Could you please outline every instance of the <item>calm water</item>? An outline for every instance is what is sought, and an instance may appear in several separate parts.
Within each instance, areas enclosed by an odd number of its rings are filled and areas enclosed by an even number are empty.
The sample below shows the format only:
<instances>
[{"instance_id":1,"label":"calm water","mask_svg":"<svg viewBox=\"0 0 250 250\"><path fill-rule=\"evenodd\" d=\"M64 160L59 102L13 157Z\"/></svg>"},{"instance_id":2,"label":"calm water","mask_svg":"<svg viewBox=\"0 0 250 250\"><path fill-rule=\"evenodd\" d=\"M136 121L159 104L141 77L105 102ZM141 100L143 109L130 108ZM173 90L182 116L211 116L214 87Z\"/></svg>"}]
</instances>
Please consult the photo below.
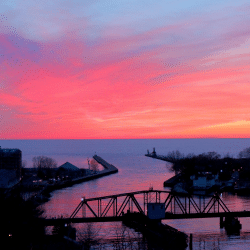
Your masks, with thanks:
<instances>
[{"instance_id":1,"label":"calm water","mask_svg":"<svg viewBox=\"0 0 250 250\"><path fill-rule=\"evenodd\" d=\"M197 154L211 151L215 151L221 154L222 156L228 153L235 157L243 149L250 146L250 139L179 139L177 140L9 140L1 140L0 145L3 148L18 148L22 150L23 154L23 158L27 163L28 168L32 166L32 157L40 155L44 155L56 159L59 166L67 161L77 166L87 168L87 158L91 158L95 153L114 165L119 169L119 173L84 183L75 185L71 187L53 192L51 200L44 205L45 215L49 217L54 217L60 215L70 215L79 203L82 196L88 198L106 195L148 189L151 185L155 189L164 190L162 182L174 175L169 170L170 165L165 162L149 158L144 156L148 148L151 152L154 146L157 153L164 155L173 150L178 150L185 154L192 153ZM188 234L193 233L194 241L194 249L250 249L250 219L241 217L242 229L240 236L227 236L223 230L219 228L219 218L213 218L210 219L170 220L164 222ZM231 210L250 210L250 197L240 196L225 193L221 196L223 200ZM101 223L98 226L103 237L110 237L106 233L116 227L115 223Z\"/></svg>"}]
</instances>

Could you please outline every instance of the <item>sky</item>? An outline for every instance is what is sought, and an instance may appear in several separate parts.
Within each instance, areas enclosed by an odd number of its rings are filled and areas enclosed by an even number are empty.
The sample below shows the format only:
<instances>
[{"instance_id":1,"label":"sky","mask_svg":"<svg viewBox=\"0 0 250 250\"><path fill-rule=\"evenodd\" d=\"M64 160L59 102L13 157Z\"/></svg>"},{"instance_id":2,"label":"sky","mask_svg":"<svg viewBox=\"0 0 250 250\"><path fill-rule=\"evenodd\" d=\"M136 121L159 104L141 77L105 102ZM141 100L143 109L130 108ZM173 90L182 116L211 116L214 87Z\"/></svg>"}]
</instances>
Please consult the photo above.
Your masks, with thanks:
<instances>
[{"instance_id":1,"label":"sky","mask_svg":"<svg viewBox=\"0 0 250 250\"><path fill-rule=\"evenodd\" d=\"M250 138L250 5L249 1L211 0L177 0L173 1L163 0L48 0L1 0L0 5L0 139L105 139L162 138Z\"/></svg>"}]
</instances>

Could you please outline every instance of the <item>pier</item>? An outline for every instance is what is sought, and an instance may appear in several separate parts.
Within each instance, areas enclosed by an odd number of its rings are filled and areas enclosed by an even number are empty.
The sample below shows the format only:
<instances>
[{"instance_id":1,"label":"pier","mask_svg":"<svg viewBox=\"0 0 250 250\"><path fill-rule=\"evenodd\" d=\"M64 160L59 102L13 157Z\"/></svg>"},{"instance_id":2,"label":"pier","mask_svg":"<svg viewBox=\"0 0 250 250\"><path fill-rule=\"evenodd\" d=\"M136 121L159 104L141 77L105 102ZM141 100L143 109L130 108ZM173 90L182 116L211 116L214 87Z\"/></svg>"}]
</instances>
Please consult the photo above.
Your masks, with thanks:
<instances>
[{"instance_id":1,"label":"pier","mask_svg":"<svg viewBox=\"0 0 250 250\"><path fill-rule=\"evenodd\" d=\"M94 159L105 168L102 172L102 173L106 173L113 174L118 172L118 169L116 167L111 164L110 164L100 157L96 155L94 155L93 158Z\"/></svg>"},{"instance_id":2,"label":"pier","mask_svg":"<svg viewBox=\"0 0 250 250\"><path fill-rule=\"evenodd\" d=\"M101 156L94 155L93 158L94 159L100 164L104 167L104 170L96 172L97 173L92 173L91 175L83 177L73 179L72 182L77 183L78 183L95 179L105 176L117 173L118 171L118 169L114 166L111 164L110 164L100 157Z\"/></svg>"},{"instance_id":3,"label":"pier","mask_svg":"<svg viewBox=\"0 0 250 250\"><path fill-rule=\"evenodd\" d=\"M154 150L150 153L148 149L147 154L144 155L147 157L148 157L161 160L166 161L172 163L176 162L171 158L166 156L161 155L157 155L156 150L155 152L155 148L152 149Z\"/></svg>"},{"instance_id":4,"label":"pier","mask_svg":"<svg viewBox=\"0 0 250 250\"><path fill-rule=\"evenodd\" d=\"M114 166L110 164L100 157L101 156L94 155L93 158L94 159L100 164L104 167L104 170L93 173L90 175L78 178L73 179L72 182L75 183L73 184L78 183L95 179L112 174L114 174L118 172L118 169Z\"/></svg>"},{"instance_id":5,"label":"pier","mask_svg":"<svg viewBox=\"0 0 250 250\"><path fill-rule=\"evenodd\" d=\"M88 181L99 178L109 175L114 174L118 172L118 169L114 166L110 164L100 157L96 155L94 155L93 158L94 159L100 164L104 167L104 170L93 173L90 175L85 176L77 178L71 179L73 180L68 180L63 182L54 184L52 185L48 185L43 191L43 192L45 191L50 192L54 190L71 186L75 184L76 184Z\"/></svg>"}]
</instances>

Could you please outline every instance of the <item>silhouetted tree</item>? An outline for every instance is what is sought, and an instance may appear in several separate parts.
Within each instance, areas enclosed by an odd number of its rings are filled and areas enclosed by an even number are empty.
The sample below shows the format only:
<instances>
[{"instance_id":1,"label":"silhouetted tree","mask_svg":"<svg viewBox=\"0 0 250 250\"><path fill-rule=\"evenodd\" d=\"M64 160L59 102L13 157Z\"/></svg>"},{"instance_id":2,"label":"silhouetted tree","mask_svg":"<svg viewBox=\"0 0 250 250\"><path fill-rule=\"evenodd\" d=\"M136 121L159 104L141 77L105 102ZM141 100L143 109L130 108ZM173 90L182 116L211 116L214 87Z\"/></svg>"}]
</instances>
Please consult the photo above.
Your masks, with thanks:
<instances>
[{"instance_id":1,"label":"silhouetted tree","mask_svg":"<svg viewBox=\"0 0 250 250\"><path fill-rule=\"evenodd\" d=\"M54 159L44 156L35 156L37 157L33 157L32 162L33 160L33 168L48 168L46 169L51 168L55 168L57 167L57 163Z\"/></svg>"},{"instance_id":2,"label":"silhouetted tree","mask_svg":"<svg viewBox=\"0 0 250 250\"><path fill-rule=\"evenodd\" d=\"M114 242L112 245L113 249L118 250L128 249L133 250L147 249L147 245L145 240L140 233L137 233L129 228L122 224L118 225L116 225L118 224L114 225L114 233L113 231L114 237Z\"/></svg>"},{"instance_id":3,"label":"silhouetted tree","mask_svg":"<svg viewBox=\"0 0 250 250\"><path fill-rule=\"evenodd\" d=\"M243 150L239 152L238 157L241 158L250 158L250 147L246 148Z\"/></svg>"},{"instance_id":4,"label":"silhouetted tree","mask_svg":"<svg viewBox=\"0 0 250 250\"><path fill-rule=\"evenodd\" d=\"M86 223L83 225L83 229L79 232L78 239L78 241L83 245L84 249L90 249L92 245L97 245L100 241L99 233L100 229L100 227L97 227L92 224L94 223Z\"/></svg>"},{"instance_id":5,"label":"silhouetted tree","mask_svg":"<svg viewBox=\"0 0 250 250\"><path fill-rule=\"evenodd\" d=\"M33 168L37 168L37 173L38 177L42 178L42 179L51 177L51 170L57 167L57 163L54 159L44 156L35 156L37 157L33 157L32 162L33 160Z\"/></svg>"},{"instance_id":6,"label":"silhouetted tree","mask_svg":"<svg viewBox=\"0 0 250 250\"><path fill-rule=\"evenodd\" d=\"M201 154L197 157L203 158L207 160L217 160L221 158L221 155L216 152L212 151L213 152L203 153Z\"/></svg>"},{"instance_id":7,"label":"silhouetted tree","mask_svg":"<svg viewBox=\"0 0 250 250\"><path fill-rule=\"evenodd\" d=\"M171 162L175 162L183 158L184 158L184 154L180 153L180 151L178 150L176 150L168 153L166 158Z\"/></svg>"}]
</instances>

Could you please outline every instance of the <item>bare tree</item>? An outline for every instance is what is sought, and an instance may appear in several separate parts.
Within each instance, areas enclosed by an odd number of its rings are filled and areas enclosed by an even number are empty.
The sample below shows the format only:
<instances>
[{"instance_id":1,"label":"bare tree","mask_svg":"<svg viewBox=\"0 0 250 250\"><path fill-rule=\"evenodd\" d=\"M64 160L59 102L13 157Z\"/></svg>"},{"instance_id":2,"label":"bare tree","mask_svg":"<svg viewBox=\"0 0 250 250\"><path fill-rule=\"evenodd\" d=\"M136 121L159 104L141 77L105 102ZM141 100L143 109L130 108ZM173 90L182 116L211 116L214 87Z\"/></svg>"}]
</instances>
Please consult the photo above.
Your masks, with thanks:
<instances>
[{"instance_id":1,"label":"bare tree","mask_svg":"<svg viewBox=\"0 0 250 250\"><path fill-rule=\"evenodd\" d=\"M32 162L33 160L33 168L55 168L57 167L57 163L54 159L44 156L35 156L37 157L33 157Z\"/></svg>"},{"instance_id":2,"label":"bare tree","mask_svg":"<svg viewBox=\"0 0 250 250\"><path fill-rule=\"evenodd\" d=\"M234 158L233 154L229 152L228 152L224 154L224 158Z\"/></svg>"},{"instance_id":3,"label":"bare tree","mask_svg":"<svg viewBox=\"0 0 250 250\"><path fill-rule=\"evenodd\" d=\"M33 164L33 168L40 168L42 164L42 160L43 156L37 156L32 158Z\"/></svg>"},{"instance_id":4,"label":"bare tree","mask_svg":"<svg viewBox=\"0 0 250 250\"><path fill-rule=\"evenodd\" d=\"M85 223L83 228L79 233L78 237L78 241L83 245L83 249L87 249L87 250L91 248L91 246L99 244L100 240L99 234L100 228L95 227L94 228L93 223Z\"/></svg>"},{"instance_id":5,"label":"bare tree","mask_svg":"<svg viewBox=\"0 0 250 250\"><path fill-rule=\"evenodd\" d=\"M95 174L98 170L99 172L99 166L97 162L93 159L91 159L90 164L90 170L92 170Z\"/></svg>"},{"instance_id":6,"label":"bare tree","mask_svg":"<svg viewBox=\"0 0 250 250\"><path fill-rule=\"evenodd\" d=\"M250 158L250 147L246 148L243 150L239 152L238 157L241 158Z\"/></svg>"},{"instance_id":7,"label":"bare tree","mask_svg":"<svg viewBox=\"0 0 250 250\"><path fill-rule=\"evenodd\" d=\"M37 174L41 179L52 177L52 169L56 168L57 166L57 162L53 159L48 157L42 156L36 156L38 157L33 157L32 162L33 160L33 168L37 168Z\"/></svg>"},{"instance_id":8,"label":"bare tree","mask_svg":"<svg viewBox=\"0 0 250 250\"><path fill-rule=\"evenodd\" d=\"M113 245L113 249L118 250L123 250L127 249L132 250L146 249L146 246L143 241L140 234L135 232L131 229L122 224L121 225L117 225L117 223L114 228L114 233L115 237Z\"/></svg>"},{"instance_id":9,"label":"bare tree","mask_svg":"<svg viewBox=\"0 0 250 250\"><path fill-rule=\"evenodd\" d=\"M27 166L27 162L28 161L24 160L22 162L22 168L26 168Z\"/></svg>"},{"instance_id":10,"label":"bare tree","mask_svg":"<svg viewBox=\"0 0 250 250\"><path fill-rule=\"evenodd\" d=\"M221 158L221 155L216 152L212 151L213 152L203 153L198 156L198 157L203 158L205 158L209 160L217 160Z\"/></svg>"},{"instance_id":11,"label":"bare tree","mask_svg":"<svg viewBox=\"0 0 250 250\"><path fill-rule=\"evenodd\" d=\"M184 158L184 155L182 153L181 154L179 150L174 150L176 151L169 152L166 157L169 161L173 163L183 158Z\"/></svg>"}]
</instances>

